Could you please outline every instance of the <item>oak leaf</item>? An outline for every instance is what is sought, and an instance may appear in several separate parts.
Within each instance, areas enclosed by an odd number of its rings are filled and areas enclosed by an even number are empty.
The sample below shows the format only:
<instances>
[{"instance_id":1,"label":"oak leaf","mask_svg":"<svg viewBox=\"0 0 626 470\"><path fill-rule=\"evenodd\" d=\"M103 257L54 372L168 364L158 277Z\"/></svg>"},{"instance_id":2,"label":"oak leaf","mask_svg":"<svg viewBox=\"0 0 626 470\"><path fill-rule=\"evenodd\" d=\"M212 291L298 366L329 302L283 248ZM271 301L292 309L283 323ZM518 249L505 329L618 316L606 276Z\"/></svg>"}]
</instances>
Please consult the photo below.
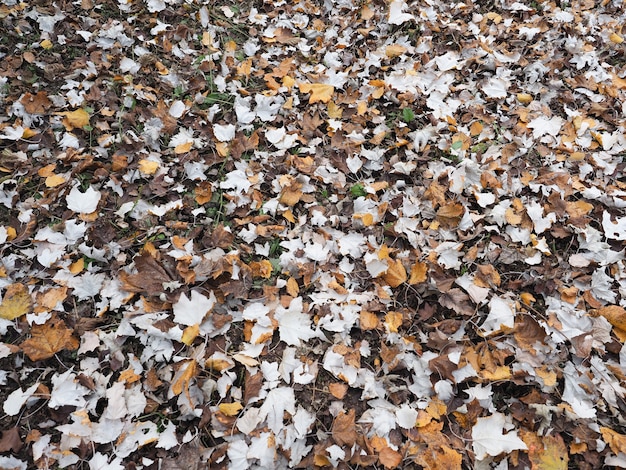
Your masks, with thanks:
<instances>
[{"instance_id":1,"label":"oak leaf","mask_svg":"<svg viewBox=\"0 0 626 470\"><path fill-rule=\"evenodd\" d=\"M26 286L20 283L15 283L8 286L6 290L0 306L0 318L7 320L13 320L27 313L31 310L31 297Z\"/></svg>"},{"instance_id":2,"label":"oak leaf","mask_svg":"<svg viewBox=\"0 0 626 470\"><path fill-rule=\"evenodd\" d=\"M69 329L60 318L54 316L42 325L34 325L31 330L31 337L19 346L32 361L44 360L52 357L57 353L63 350L74 350L78 348L79 342L73 335L73 330Z\"/></svg>"}]
</instances>

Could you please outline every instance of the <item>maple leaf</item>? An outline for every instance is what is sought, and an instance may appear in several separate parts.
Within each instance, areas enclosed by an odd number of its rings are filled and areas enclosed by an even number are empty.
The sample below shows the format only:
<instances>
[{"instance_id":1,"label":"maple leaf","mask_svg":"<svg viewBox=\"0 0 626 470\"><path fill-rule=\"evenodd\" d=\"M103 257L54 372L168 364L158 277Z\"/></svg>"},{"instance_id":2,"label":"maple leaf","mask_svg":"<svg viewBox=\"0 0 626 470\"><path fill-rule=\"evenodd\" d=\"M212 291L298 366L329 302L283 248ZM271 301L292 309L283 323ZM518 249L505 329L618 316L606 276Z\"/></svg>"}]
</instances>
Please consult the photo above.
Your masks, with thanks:
<instances>
[{"instance_id":1,"label":"maple leaf","mask_svg":"<svg viewBox=\"0 0 626 470\"><path fill-rule=\"evenodd\" d=\"M20 283L15 283L8 286L0 304L0 318L7 320L13 320L30 312L32 305L32 301L27 287Z\"/></svg>"},{"instance_id":2,"label":"maple leaf","mask_svg":"<svg viewBox=\"0 0 626 470\"><path fill-rule=\"evenodd\" d=\"M73 335L73 330L69 329L63 321L54 314L47 322L42 325L33 325L30 338L21 343L20 347L32 361L44 360L54 356L57 353L63 350L74 350L78 348L79 342Z\"/></svg>"},{"instance_id":3,"label":"maple leaf","mask_svg":"<svg viewBox=\"0 0 626 470\"><path fill-rule=\"evenodd\" d=\"M74 186L66 197L67 207L72 211L84 214L89 214L95 212L101 199L101 193L90 186L83 192L76 186Z\"/></svg>"},{"instance_id":4,"label":"maple leaf","mask_svg":"<svg viewBox=\"0 0 626 470\"><path fill-rule=\"evenodd\" d=\"M311 320L308 315L303 312L303 306L301 296L291 300L288 308L278 307L275 312L274 316L279 325L279 329L280 339L289 345L296 346L300 346L302 341L307 341L317 336L317 334L310 326Z\"/></svg>"},{"instance_id":5,"label":"maple leaf","mask_svg":"<svg viewBox=\"0 0 626 470\"><path fill-rule=\"evenodd\" d=\"M490 416L478 418L476 423L472 429L472 445L477 460L483 460L488 456L497 456L503 453L515 450L527 450L527 446L517 435L517 431L511 431L505 434L504 431L506 418L504 414L497 412Z\"/></svg>"}]
</instances>

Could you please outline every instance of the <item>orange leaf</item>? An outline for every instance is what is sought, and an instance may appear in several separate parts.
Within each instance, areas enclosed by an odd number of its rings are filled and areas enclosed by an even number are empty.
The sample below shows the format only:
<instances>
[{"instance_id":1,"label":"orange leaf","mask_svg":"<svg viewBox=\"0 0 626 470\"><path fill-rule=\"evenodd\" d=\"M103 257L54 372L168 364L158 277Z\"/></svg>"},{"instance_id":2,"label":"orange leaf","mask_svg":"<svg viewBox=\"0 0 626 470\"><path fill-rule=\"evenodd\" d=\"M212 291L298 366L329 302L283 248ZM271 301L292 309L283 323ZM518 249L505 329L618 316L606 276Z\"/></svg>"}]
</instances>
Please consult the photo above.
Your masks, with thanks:
<instances>
[{"instance_id":1,"label":"orange leaf","mask_svg":"<svg viewBox=\"0 0 626 470\"><path fill-rule=\"evenodd\" d=\"M293 297L297 297L299 292L299 286L297 281L292 277L291 277L287 280L286 289L288 294Z\"/></svg>"},{"instance_id":2,"label":"orange leaf","mask_svg":"<svg viewBox=\"0 0 626 470\"><path fill-rule=\"evenodd\" d=\"M328 387L329 388L329 392L336 398L340 400L343 399L348 389L348 385L338 382L336 383L330 383Z\"/></svg>"},{"instance_id":3,"label":"orange leaf","mask_svg":"<svg viewBox=\"0 0 626 470\"><path fill-rule=\"evenodd\" d=\"M597 314L602 316L606 318L612 326L613 325L616 329L626 330L626 311L623 307L616 305L611 305L609 306L603 307L597 310Z\"/></svg>"},{"instance_id":4,"label":"orange leaf","mask_svg":"<svg viewBox=\"0 0 626 470\"><path fill-rule=\"evenodd\" d=\"M604 440L615 454L622 453L626 453L626 435L620 434L607 427L601 427L600 430L602 434Z\"/></svg>"},{"instance_id":5,"label":"orange leaf","mask_svg":"<svg viewBox=\"0 0 626 470\"><path fill-rule=\"evenodd\" d=\"M194 193L195 197L195 201L200 205L203 205L211 201L212 195L212 188L210 182L201 182L195 189Z\"/></svg>"},{"instance_id":6,"label":"orange leaf","mask_svg":"<svg viewBox=\"0 0 626 470\"><path fill-rule=\"evenodd\" d=\"M397 260L389 260L389 266L386 272L383 277L385 281L390 286L394 288L399 286L407 281L407 274L405 268L400 260L396 259Z\"/></svg>"},{"instance_id":7,"label":"orange leaf","mask_svg":"<svg viewBox=\"0 0 626 470\"><path fill-rule=\"evenodd\" d=\"M65 350L74 350L78 348L80 342L72 335L73 330L69 329L62 320L54 316L42 325L34 325L31 330L31 337L19 346L32 361L37 361L47 359L54 356L58 352Z\"/></svg>"},{"instance_id":8,"label":"orange leaf","mask_svg":"<svg viewBox=\"0 0 626 470\"><path fill-rule=\"evenodd\" d=\"M305 83L299 84L299 88L302 93L310 93L309 104L312 104L317 102L328 103L331 99L334 92L334 86L326 84L318 83L313 84Z\"/></svg>"},{"instance_id":9,"label":"orange leaf","mask_svg":"<svg viewBox=\"0 0 626 470\"><path fill-rule=\"evenodd\" d=\"M31 308L31 297L26 286L20 283L16 283L8 286L6 290L0 306L0 318L7 320L13 320L29 312Z\"/></svg>"},{"instance_id":10,"label":"orange leaf","mask_svg":"<svg viewBox=\"0 0 626 470\"><path fill-rule=\"evenodd\" d=\"M379 462L387 469L393 469L398 467L402 461L402 455L398 452L394 450L389 447L385 447L380 451L379 456Z\"/></svg>"}]
</instances>

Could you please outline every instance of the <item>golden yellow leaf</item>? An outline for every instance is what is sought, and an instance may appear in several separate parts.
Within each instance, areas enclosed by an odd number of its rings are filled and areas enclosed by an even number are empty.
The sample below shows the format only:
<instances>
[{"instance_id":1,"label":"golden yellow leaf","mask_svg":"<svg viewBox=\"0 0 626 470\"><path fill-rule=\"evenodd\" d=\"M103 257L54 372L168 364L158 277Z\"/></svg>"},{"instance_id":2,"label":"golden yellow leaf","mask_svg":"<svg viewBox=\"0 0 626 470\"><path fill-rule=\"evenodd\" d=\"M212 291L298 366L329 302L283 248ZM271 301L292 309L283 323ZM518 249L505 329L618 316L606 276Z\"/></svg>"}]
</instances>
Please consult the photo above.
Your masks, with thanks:
<instances>
[{"instance_id":1,"label":"golden yellow leaf","mask_svg":"<svg viewBox=\"0 0 626 470\"><path fill-rule=\"evenodd\" d=\"M221 403L218 407L220 412L227 416L236 416L243 407L241 403L237 402L232 402L234 403Z\"/></svg>"},{"instance_id":2,"label":"golden yellow leaf","mask_svg":"<svg viewBox=\"0 0 626 470\"><path fill-rule=\"evenodd\" d=\"M341 118L343 113L343 109L332 101L331 100L328 104L327 110L328 116L332 119L339 119Z\"/></svg>"},{"instance_id":3,"label":"golden yellow leaf","mask_svg":"<svg viewBox=\"0 0 626 470\"><path fill-rule=\"evenodd\" d=\"M200 332L200 328L198 324L194 324L185 328L181 338L181 342L187 345L191 345Z\"/></svg>"},{"instance_id":4,"label":"golden yellow leaf","mask_svg":"<svg viewBox=\"0 0 626 470\"><path fill-rule=\"evenodd\" d=\"M56 174L52 174L54 175L47 176L45 182L46 187L51 188L53 188L65 183L66 181L64 177L60 175Z\"/></svg>"},{"instance_id":5,"label":"golden yellow leaf","mask_svg":"<svg viewBox=\"0 0 626 470\"><path fill-rule=\"evenodd\" d=\"M70 273L74 274L75 275L81 272L84 268L84 258L80 258L74 262L70 264L69 269Z\"/></svg>"},{"instance_id":6,"label":"golden yellow leaf","mask_svg":"<svg viewBox=\"0 0 626 470\"><path fill-rule=\"evenodd\" d=\"M525 305L529 305L529 306L536 301L536 299L531 293L527 292L523 292L519 295L522 301Z\"/></svg>"},{"instance_id":7,"label":"golden yellow leaf","mask_svg":"<svg viewBox=\"0 0 626 470\"><path fill-rule=\"evenodd\" d=\"M621 434L607 427L601 427L600 430L602 434L604 440L615 454L626 453L626 435Z\"/></svg>"},{"instance_id":8,"label":"golden yellow leaf","mask_svg":"<svg viewBox=\"0 0 626 470\"><path fill-rule=\"evenodd\" d=\"M156 172L159 168L159 164L158 162L146 159L143 159L138 162L139 171L144 174L147 175L152 175L156 173Z\"/></svg>"},{"instance_id":9,"label":"golden yellow leaf","mask_svg":"<svg viewBox=\"0 0 626 470\"><path fill-rule=\"evenodd\" d=\"M48 50L52 48L53 47L53 43L48 39L43 39L45 40L41 41L40 45L43 49Z\"/></svg>"},{"instance_id":10,"label":"golden yellow leaf","mask_svg":"<svg viewBox=\"0 0 626 470\"><path fill-rule=\"evenodd\" d=\"M620 44L624 42L624 38L618 34L614 32L610 34L609 38L612 42L616 44Z\"/></svg>"},{"instance_id":11,"label":"golden yellow leaf","mask_svg":"<svg viewBox=\"0 0 626 470\"><path fill-rule=\"evenodd\" d=\"M374 219L373 214L369 213L355 213L357 214L353 214L353 218L355 221L359 221L366 227L370 226L374 224Z\"/></svg>"},{"instance_id":12,"label":"golden yellow leaf","mask_svg":"<svg viewBox=\"0 0 626 470\"><path fill-rule=\"evenodd\" d=\"M189 152L192 148L193 142L190 141L185 143L180 144L175 147L174 151L177 155Z\"/></svg>"},{"instance_id":13,"label":"golden yellow leaf","mask_svg":"<svg viewBox=\"0 0 626 470\"><path fill-rule=\"evenodd\" d=\"M388 285L394 288L399 286L407 281L407 274L405 268L400 260L396 259L397 260L390 260L388 268L386 272L383 276L383 278Z\"/></svg>"},{"instance_id":14,"label":"golden yellow leaf","mask_svg":"<svg viewBox=\"0 0 626 470\"><path fill-rule=\"evenodd\" d=\"M331 98L334 93L334 86L332 85L317 83L312 84L308 83L299 83L299 88L302 93L310 93L309 104L312 104L318 102L326 103L330 102Z\"/></svg>"},{"instance_id":15,"label":"golden yellow leaf","mask_svg":"<svg viewBox=\"0 0 626 470\"><path fill-rule=\"evenodd\" d=\"M294 298L298 296L299 290L299 286L297 281L292 277L291 277L287 280L286 289L288 294Z\"/></svg>"},{"instance_id":16,"label":"golden yellow leaf","mask_svg":"<svg viewBox=\"0 0 626 470\"><path fill-rule=\"evenodd\" d=\"M423 262L416 262L411 268L411 270L408 282L411 285L413 285L424 282L427 280L428 267L427 263Z\"/></svg>"},{"instance_id":17,"label":"golden yellow leaf","mask_svg":"<svg viewBox=\"0 0 626 470\"><path fill-rule=\"evenodd\" d=\"M533 97L530 94L526 93L518 93L517 95L517 99L520 103L525 104L527 104L533 101Z\"/></svg>"},{"instance_id":18,"label":"golden yellow leaf","mask_svg":"<svg viewBox=\"0 0 626 470\"><path fill-rule=\"evenodd\" d=\"M82 128L85 126L89 125L90 118L89 113L83 109L79 109L69 112L61 112L56 114L65 116L62 122L66 129L66 130L70 131L76 128Z\"/></svg>"},{"instance_id":19,"label":"golden yellow leaf","mask_svg":"<svg viewBox=\"0 0 626 470\"><path fill-rule=\"evenodd\" d=\"M388 58L392 58L397 57L407 52L407 48L401 45L397 44L392 44L385 47L385 53Z\"/></svg>"},{"instance_id":20,"label":"golden yellow leaf","mask_svg":"<svg viewBox=\"0 0 626 470\"><path fill-rule=\"evenodd\" d=\"M531 464L531 470L567 470L568 466L568 450L561 436L557 434L555 435L538 436L529 432L521 435L528 448L528 454Z\"/></svg>"},{"instance_id":21,"label":"golden yellow leaf","mask_svg":"<svg viewBox=\"0 0 626 470\"><path fill-rule=\"evenodd\" d=\"M546 366L544 366L535 369L535 372L538 377L542 379L544 386L549 387L555 386L557 383L557 373L551 370L548 370Z\"/></svg>"},{"instance_id":22,"label":"golden yellow leaf","mask_svg":"<svg viewBox=\"0 0 626 470\"><path fill-rule=\"evenodd\" d=\"M30 295L26 286L20 283L15 283L8 286L4 294L0 308L0 318L8 320L13 320L30 312L32 303Z\"/></svg>"},{"instance_id":23,"label":"golden yellow leaf","mask_svg":"<svg viewBox=\"0 0 626 470\"><path fill-rule=\"evenodd\" d=\"M53 316L47 322L42 325L33 325L30 338L23 342L20 346L26 355L33 361L45 360L52 357L57 353L63 350L74 350L78 348L79 342L73 335L73 330L69 329L60 318Z\"/></svg>"},{"instance_id":24,"label":"golden yellow leaf","mask_svg":"<svg viewBox=\"0 0 626 470\"><path fill-rule=\"evenodd\" d=\"M191 380L196 376L197 362L193 359L182 361L176 364L177 370L172 381L171 389L175 396L180 395L184 390L188 395L188 390Z\"/></svg>"},{"instance_id":25,"label":"golden yellow leaf","mask_svg":"<svg viewBox=\"0 0 626 470\"><path fill-rule=\"evenodd\" d=\"M403 321L403 317L402 313L395 311L388 311L385 316L385 324L388 328L390 332L396 333L398 332L398 328L402 325Z\"/></svg>"},{"instance_id":26,"label":"golden yellow leaf","mask_svg":"<svg viewBox=\"0 0 626 470\"><path fill-rule=\"evenodd\" d=\"M141 376L135 372L133 368L129 368L120 373L119 379L118 377L118 382L122 382L130 384L130 383L134 383L140 380Z\"/></svg>"}]
</instances>

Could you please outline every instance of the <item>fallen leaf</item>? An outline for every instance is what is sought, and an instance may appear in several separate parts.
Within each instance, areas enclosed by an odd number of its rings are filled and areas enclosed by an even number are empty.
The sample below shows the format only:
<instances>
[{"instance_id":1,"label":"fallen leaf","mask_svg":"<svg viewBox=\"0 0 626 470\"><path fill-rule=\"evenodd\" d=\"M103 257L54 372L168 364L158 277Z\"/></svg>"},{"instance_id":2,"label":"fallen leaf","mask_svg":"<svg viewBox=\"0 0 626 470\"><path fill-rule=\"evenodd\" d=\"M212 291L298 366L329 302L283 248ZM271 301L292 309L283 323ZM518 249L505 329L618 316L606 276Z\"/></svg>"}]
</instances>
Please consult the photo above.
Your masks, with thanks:
<instances>
[{"instance_id":1,"label":"fallen leaf","mask_svg":"<svg viewBox=\"0 0 626 470\"><path fill-rule=\"evenodd\" d=\"M328 387L330 392L332 396L339 400L342 400L346 394L348 390L348 386L344 383L338 382L333 382L335 383L330 383Z\"/></svg>"},{"instance_id":2,"label":"fallen leaf","mask_svg":"<svg viewBox=\"0 0 626 470\"><path fill-rule=\"evenodd\" d=\"M326 84L318 83L311 84L309 83L299 83L299 88L302 93L310 93L309 104L313 104L317 102L328 103L330 102L334 93L334 86Z\"/></svg>"},{"instance_id":3,"label":"fallen leaf","mask_svg":"<svg viewBox=\"0 0 626 470\"><path fill-rule=\"evenodd\" d=\"M56 114L64 116L62 122L67 131L71 131L76 128L81 128L81 129L85 126L89 125L90 117L89 113L83 109L79 109L69 112L60 112Z\"/></svg>"},{"instance_id":4,"label":"fallen leaf","mask_svg":"<svg viewBox=\"0 0 626 470\"><path fill-rule=\"evenodd\" d=\"M12 452L17 453L22 449L23 443L20 437L19 432L19 426L14 426L9 429L2 432L0 439L0 452L6 453L7 452Z\"/></svg>"},{"instance_id":5,"label":"fallen leaf","mask_svg":"<svg viewBox=\"0 0 626 470\"><path fill-rule=\"evenodd\" d=\"M567 470L568 466L568 450L561 436L559 435L533 436L530 443L528 434L523 435L523 439L526 443L528 447L528 455L532 466L531 470Z\"/></svg>"},{"instance_id":6,"label":"fallen leaf","mask_svg":"<svg viewBox=\"0 0 626 470\"><path fill-rule=\"evenodd\" d=\"M170 389L174 396L180 395L183 391L189 396L189 387L191 380L196 376L197 362L193 359L188 359L180 362L176 364L176 371L171 384Z\"/></svg>"},{"instance_id":7,"label":"fallen leaf","mask_svg":"<svg viewBox=\"0 0 626 470\"><path fill-rule=\"evenodd\" d=\"M78 348L79 342L73 335L73 330L69 329L63 321L56 316L52 316L47 322L42 325L33 325L30 338L21 343L20 347L32 361L44 360L52 357L57 353L64 350L74 350Z\"/></svg>"},{"instance_id":8,"label":"fallen leaf","mask_svg":"<svg viewBox=\"0 0 626 470\"><path fill-rule=\"evenodd\" d=\"M603 440L608 444L612 451L616 454L622 453L626 453L626 435L618 433L615 431L607 427L600 427L600 431L602 434Z\"/></svg>"},{"instance_id":9,"label":"fallen leaf","mask_svg":"<svg viewBox=\"0 0 626 470\"><path fill-rule=\"evenodd\" d=\"M7 320L13 320L30 312L32 304L31 297L26 286L20 283L15 283L8 286L4 294L0 308L0 318Z\"/></svg>"},{"instance_id":10,"label":"fallen leaf","mask_svg":"<svg viewBox=\"0 0 626 470\"><path fill-rule=\"evenodd\" d=\"M365 331L369 330L373 330L379 327L379 320L378 316L374 313L365 310L361 310L359 317L359 324L361 329Z\"/></svg>"},{"instance_id":11,"label":"fallen leaf","mask_svg":"<svg viewBox=\"0 0 626 470\"><path fill-rule=\"evenodd\" d=\"M355 409L350 409L347 414L343 411L338 414L334 419L331 432L332 432L332 437L338 445L345 445L349 447L353 446L358 439L358 435L355 429Z\"/></svg>"},{"instance_id":12,"label":"fallen leaf","mask_svg":"<svg viewBox=\"0 0 626 470\"><path fill-rule=\"evenodd\" d=\"M407 281L407 273L400 259L390 260L386 273L382 276L386 283L393 288L395 288Z\"/></svg>"},{"instance_id":13,"label":"fallen leaf","mask_svg":"<svg viewBox=\"0 0 626 470\"><path fill-rule=\"evenodd\" d=\"M426 281L428 277L427 275L428 271L428 264L424 262L416 262L411 268L411 270L408 282L411 285L416 285L414 284L422 283Z\"/></svg>"},{"instance_id":14,"label":"fallen leaf","mask_svg":"<svg viewBox=\"0 0 626 470\"><path fill-rule=\"evenodd\" d=\"M398 452L394 450L389 447L384 447L379 453L379 462L387 469L395 469L401 464L402 460L402 455Z\"/></svg>"},{"instance_id":15,"label":"fallen leaf","mask_svg":"<svg viewBox=\"0 0 626 470\"><path fill-rule=\"evenodd\" d=\"M238 402L235 402L231 403L222 403L218 405L219 411L220 411L227 416L236 416L243 408L242 404Z\"/></svg>"}]
</instances>

